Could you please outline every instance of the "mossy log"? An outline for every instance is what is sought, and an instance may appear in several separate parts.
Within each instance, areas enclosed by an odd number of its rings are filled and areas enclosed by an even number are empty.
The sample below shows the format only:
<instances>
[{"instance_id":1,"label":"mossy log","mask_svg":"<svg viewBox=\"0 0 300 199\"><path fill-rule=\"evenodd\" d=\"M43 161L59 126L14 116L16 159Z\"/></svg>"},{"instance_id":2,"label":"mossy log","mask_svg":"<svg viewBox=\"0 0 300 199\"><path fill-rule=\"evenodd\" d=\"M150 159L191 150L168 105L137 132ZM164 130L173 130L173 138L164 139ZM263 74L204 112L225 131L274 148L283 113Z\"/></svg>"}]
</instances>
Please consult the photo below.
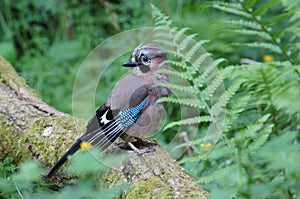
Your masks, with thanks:
<instances>
[{"instance_id":1,"label":"mossy log","mask_svg":"<svg viewBox=\"0 0 300 199\"><path fill-rule=\"evenodd\" d=\"M34 159L40 162L47 171L61 156L77 137L85 131L86 121L81 119L75 118L67 114L61 112L48 105L39 98L36 92L27 85L25 80L19 76L12 66L0 55L0 136L1 140L0 145L0 160L2 160L7 156L13 157L16 163L30 159ZM107 176L106 182L113 184L121 182L130 182L133 186L121 197L128 198L207 198L207 193L196 183L192 177L183 170L169 154L158 146L156 146L153 151L142 155L131 154L130 159L120 164L119 168L110 170Z\"/></svg>"}]
</instances>

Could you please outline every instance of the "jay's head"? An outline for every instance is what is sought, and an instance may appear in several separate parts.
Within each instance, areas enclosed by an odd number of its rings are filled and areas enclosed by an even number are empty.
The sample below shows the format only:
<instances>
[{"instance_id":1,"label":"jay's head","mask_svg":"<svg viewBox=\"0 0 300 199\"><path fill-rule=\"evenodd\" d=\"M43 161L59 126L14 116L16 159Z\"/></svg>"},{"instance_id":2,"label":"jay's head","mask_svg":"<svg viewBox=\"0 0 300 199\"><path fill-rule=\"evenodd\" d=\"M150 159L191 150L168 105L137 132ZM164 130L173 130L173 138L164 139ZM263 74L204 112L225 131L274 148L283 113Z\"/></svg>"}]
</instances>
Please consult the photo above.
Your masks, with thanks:
<instances>
[{"instance_id":1,"label":"jay's head","mask_svg":"<svg viewBox=\"0 0 300 199\"><path fill-rule=\"evenodd\" d=\"M163 67L167 67L166 63L162 65L160 64L163 62L167 59L167 55L163 50L161 46L157 44L149 44L145 45L141 44L139 46L135 48L129 60L130 61L124 62L122 66L129 67L136 67L137 70L143 73L153 72L157 70L158 68Z\"/></svg>"}]
</instances>

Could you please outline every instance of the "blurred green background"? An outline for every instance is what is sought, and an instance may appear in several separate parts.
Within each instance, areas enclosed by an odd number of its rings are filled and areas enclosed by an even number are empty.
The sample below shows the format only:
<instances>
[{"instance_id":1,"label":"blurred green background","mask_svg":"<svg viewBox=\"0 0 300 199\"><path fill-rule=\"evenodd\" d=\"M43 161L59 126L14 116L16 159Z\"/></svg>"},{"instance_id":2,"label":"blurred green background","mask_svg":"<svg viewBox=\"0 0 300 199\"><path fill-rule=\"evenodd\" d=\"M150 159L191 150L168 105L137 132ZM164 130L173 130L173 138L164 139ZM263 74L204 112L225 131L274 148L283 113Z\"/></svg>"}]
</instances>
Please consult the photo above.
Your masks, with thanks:
<instances>
[{"instance_id":1,"label":"blurred green background","mask_svg":"<svg viewBox=\"0 0 300 199\"><path fill-rule=\"evenodd\" d=\"M33 0L29 1L18 1L2 0L0 4L0 54L12 63L16 69L28 82L31 87L37 90L43 100L61 111L72 114L72 92L75 76L80 65L89 52L102 41L120 32L134 28L154 26L151 14L150 2L162 9L175 23L179 27L190 27L192 31L199 34L199 38L213 40L212 44L207 44L207 49L214 53L214 57L228 57L230 61L238 61L239 56L226 41L231 37L226 32L220 33L222 26L218 21L226 15L208 8L204 1L181 0L177 1L166 0L160 1L123 1L87 0L81 1L77 0L65 1L58 0L50 1ZM124 71L117 66L112 72L105 77L105 84L97 90L102 94L97 99L98 105L102 104L114 84ZM247 53L256 59L262 59L255 51Z\"/></svg>"}]
</instances>

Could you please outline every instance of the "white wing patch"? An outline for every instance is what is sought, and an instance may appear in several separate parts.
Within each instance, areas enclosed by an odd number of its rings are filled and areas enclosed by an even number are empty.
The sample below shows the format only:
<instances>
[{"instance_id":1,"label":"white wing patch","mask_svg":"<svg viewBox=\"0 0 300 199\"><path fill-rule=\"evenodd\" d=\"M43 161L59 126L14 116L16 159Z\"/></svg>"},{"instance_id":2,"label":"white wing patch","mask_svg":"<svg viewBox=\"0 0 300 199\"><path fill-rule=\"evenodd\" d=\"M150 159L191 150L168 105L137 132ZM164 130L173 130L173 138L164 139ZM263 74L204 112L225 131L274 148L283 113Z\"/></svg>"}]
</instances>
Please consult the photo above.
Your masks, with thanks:
<instances>
[{"instance_id":1,"label":"white wing patch","mask_svg":"<svg viewBox=\"0 0 300 199\"><path fill-rule=\"evenodd\" d=\"M106 117L109 110L110 109L106 110L106 111L101 117L101 118L100 122L104 124L102 125L104 125L111 121L112 120L108 120L107 117Z\"/></svg>"}]
</instances>

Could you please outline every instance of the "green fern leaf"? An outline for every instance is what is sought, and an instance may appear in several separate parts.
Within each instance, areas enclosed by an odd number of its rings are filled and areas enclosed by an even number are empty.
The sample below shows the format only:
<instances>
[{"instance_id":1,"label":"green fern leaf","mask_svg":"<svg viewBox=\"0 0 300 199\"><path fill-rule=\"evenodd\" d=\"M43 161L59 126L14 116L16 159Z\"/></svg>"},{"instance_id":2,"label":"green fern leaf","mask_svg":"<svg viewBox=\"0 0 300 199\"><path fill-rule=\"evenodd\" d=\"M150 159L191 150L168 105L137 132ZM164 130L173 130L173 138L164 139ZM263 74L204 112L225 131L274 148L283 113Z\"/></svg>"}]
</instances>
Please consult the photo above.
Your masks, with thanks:
<instances>
[{"instance_id":1,"label":"green fern leaf","mask_svg":"<svg viewBox=\"0 0 300 199\"><path fill-rule=\"evenodd\" d=\"M202 68L199 70L203 71L202 74L202 78L206 79L207 80L209 75L213 73L211 72L215 72L216 67L222 62L226 60L222 58L220 58L216 60L211 63L209 63L211 64L207 66L203 66L205 67L204 69ZM206 82L209 84L210 84L210 82ZM197 65L196 65L197 67L199 66Z\"/></svg>"},{"instance_id":2,"label":"green fern leaf","mask_svg":"<svg viewBox=\"0 0 300 199\"><path fill-rule=\"evenodd\" d=\"M223 80L221 76L222 75L216 75L214 79L209 82L209 91L211 95L217 94L215 93L220 86L223 86Z\"/></svg>"},{"instance_id":3,"label":"green fern leaf","mask_svg":"<svg viewBox=\"0 0 300 199\"><path fill-rule=\"evenodd\" d=\"M248 101L249 103L250 95L245 95L243 96L238 98L234 100L234 103L230 103L229 106L231 106L226 111L226 117L228 118L225 122L223 130L223 133L225 133L229 131L232 127L233 123L238 119L240 115L246 108Z\"/></svg>"},{"instance_id":4,"label":"green fern leaf","mask_svg":"<svg viewBox=\"0 0 300 199\"><path fill-rule=\"evenodd\" d=\"M278 14L278 15L273 17L268 21L264 21L264 25L267 26L271 26L275 24L276 23L280 23L280 20L284 19L290 16L291 16L292 13L288 12L284 12L286 13ZM279 36L277 33L277 37ZM284 32L283 30L282 32Z\"/></svg>"},{"instance_id":5,"label":"green fern leaf","mask_svg":"<svg viewBox=\"0 0 300 199\"><path fill-rule=\"evenodd\" d=\"M180 31L174 30L172 31L176 33L175 34L173 38L173 42L177 44L180 43L180 38L181 40L184 36L185 32L189 30L191 28L183 28L179 30Z\"/></svg>"},{"instance_id":6,"label":"green fern leaf","mask_svg":"<svg viewBox=\"0 0 300 199\"><path fill-rule=\"evenodd\" d=\"M264 124L270 116L270 114L267 114L265 115L257 120L258 121L249 125L244 129L243 129L238 133L240 137L239 139L243 140L243 145L249 146L248 145L248 143L249 141L257 136L257 132L261 130L262 129Z\"/></svg>"},{"instance_id":7,"label":"green fern leaf","mask_svg":"<svg viewBox=\"0 0 300 199\"><path fill-rule=\"evenodd\" d=\"M251 15L244 11L242 9L241 5L237 3L232 3L218 2L214 2L212 5L212 7L223 11L237 15L243 16L249 18L251 18Z\"/></svg>"},{"instance_id":8,"label":"green fern leaf","mask_svg":"<svg viewBox=\"0 0 300 199\"><path fill-rule=\"evenodd\" d=\"M203 44L207 43L209 41L207 40L202 40L198 42L190 48L187 52L186 54L185 52L185 57L187 61L191 62L196 59L198 58L198 56L200 57L198 53L195 52L199 52L199 49L201 49ZM197 57L195 57L196 55ZM196 58L193 58L194 57Z\"/></svg>"},{"instance_id":9,"label":"green fern leaf","mask_svg":"<svg viewBox=\"0 0 300 199\"><path fill-rule=\"evenodd\" d=\"M162 45L172 47L173 45L172 41L168 40L169 39L164 39L161 37L153 39L154 42L159 43Z\"/></svg>"},{"instance_id":10,"label":"green fern leaf","mask_svg":"<svg viewBox=\"0 0 300 199\"><path fill-rule=\"evenodd\" d=\"M182 92L185 92L193 94L198 94L199 92L199 91L195 89L191 86L177 85L178 84L168 83L158 83L155 85L169 88L172 90L172 89L175 90Z\"/></svg>"},{"instance_id":11,"label":"green fern leaf","mask_svg":"<svg viewBox=\"0 0 300 199\"><path fill-rule=\"evenodd\" d=\"M254 21L255 22L251 21L248 21L241 19L237 20L225 20L224 22L228 24L231 24L240 26L253 29L258 30L262 29L261 28L261 25L257 23Z\"/></svg>"},{"instance_id":12,"label":"green fern leaf","mask_svg":"<svg viewBox=\"0 0 300 199\"><path fill-rule=\"evenodd\" d=\"M216 116L225 110L224 109L224 108L228 102L235 94L240 87L240 85L246 80L240 79L238 79L226 90L224 94L221 95L215 104L213 104L212 109L211 107L210 113Z\"/></svg>"},{"instance_id":13,"label":"green fern leaf","mask_svg":"<svg viewBox=\"0 0 300 199\"><path fill-rule=\"evenodd\" d=\"M235 29L237 30L227 30L228 32L232 32L242 34L244 35L259 36L262 38L266 39L267 40L272 40L272 37L268 34L266 32L255 30L239 29Z\"/></svg>"},{"instance_id":14,"label":"green fern leaf","mask_svg":"<svg viewBox=\"0 0 300 199\"><path fill-rule=\"evenodd\" d=\"M209 53L205 53L203 54L194 61L193 64L197 69L199 69L203 63L207 60L211 58L211 54Z\"/></svg>"},{"instance_id":15,"label":"green fern leaf","mask_svg":"<svg viewBox=\"0 0 300 199\"><path fill-rule=\"evenodd\" d=\"M161 73L168 74L168 75L177 77L188 80L189 81L193 80L193 78L189 77L183 72L179 72L174 70L165 69L161 69L157 71L157 73Z\"/></svg>"},{"instance_id":16,"label":"green fern leaf","mask_svg":"<svg viewBox=\"0 0 300 199\"><path fill-rule=\"evenodd\" d=\"M282 52L280 48L280 47L270 43L266 43L262 42L263 43L254 42L252 43L234 43L234 45L241 46L245 46L257 48L264 48L269 50L278 54L281 54Z\"/></svg>"},{"instance_id":17,"label":"green fern leaf","mask_svg":"<svg viewBox=\"0 0 300 199\"><path fill-rule=\"evenodd\" d=\"M253 15L257 16L261 16L265 14L270 8L271 7L280 2L279 0L269 0L264 4L259 6L253 13Z\"/></svg>"},{"instance_id":18,"label":"green fern leaf","mask_svg":"<svg viewBox=\"0 0 300 199\"><path fill-rule=\"evenodd\" d=\"M199 183L203 183L207 184L213 182L211 181L215 181L217 179L223 179L227 178L229 180L228 178L230 174L235 173L239 170L237 166L233 165L233 166L224 167L217 170L211 173L211 174L207 176L203 176L196 182ZM224 183L224 180L223 181Z\"/></svg>"},{"instance_id":19,"label":"green fern leaf","mask_svg":"<svg viewBox=\"0 0 300 199\"><path fill-rule=\"evenodd\" d=\"M191 47L188 45L190 45L190 41L194 39L198 34L190 34L192 35L185 36L185 37L179 45L178 50L182 52L186 54L185 52L187 52L185 51L190 49L191 48L186 49L187 47ZM185 56L186 57L188 55L185 55Z\"/></svg>"},{"instance_id":20,"label":"green fern leaf","mask_svg":"<svg viewBox=\"0 0 300 199\"><path fill-rule=\"evenodd\" d=\"M206 83L202 77L200 76L197 77L192 79L194 85L198 87L199 88L205 87L203 86L207 84Z\"/></svg>"},{"instance_id":21,"label":"green fern leaf","mask_svg":"<svg viewBox=\"0 0 300 199\"><path fill-rule=\"evenodd\" d=\"M166 125L163 130L165 131L166 130L175 126L190 125L195 124L199 125L197 124L205 122L209 122L211 121L211 117L209 116L196 116L196 117L184 119L177 121L172 122Z\"/></svg>"},{"instance_id":22,"label":"green fern leaf","mask_svg":"<svg viewBox=\"0 0 300 199\"><path fill-rule=\"evenodd\" d=\"M186 62L181 62L170 60L168 60L168 63L174 66L176 66L180 68L186 69L190 67L186 65Z\"/></svg>"},{"instance_id":23,"label":"green fern leaf","mask_svg":"<svg viewBox=\"0 0 300 199\"><path fill-rule=\"evenodd\" d=\"M261 148L268 138L272 132L273 125L269 125L266 127L261 131L259 133L258 137L254 139L253 143L251 143L248 145L248 149L252 152L250 153L254 153L260 148Z\"/></svg>"},{"instance_id":24,"label":"green fern leaf","mask_svg":"<svg viewBox=\"0 0 300 199\"><path fill-rule=\"evenodd\" d=\"M183 98L164 97L163 97L159 99L158 98L157 103L166 102L177 104L183 105L184 106L188 106L201 109L205 108L204 102L203 104L199 99Z\"/></svg>"}]
</instances>

